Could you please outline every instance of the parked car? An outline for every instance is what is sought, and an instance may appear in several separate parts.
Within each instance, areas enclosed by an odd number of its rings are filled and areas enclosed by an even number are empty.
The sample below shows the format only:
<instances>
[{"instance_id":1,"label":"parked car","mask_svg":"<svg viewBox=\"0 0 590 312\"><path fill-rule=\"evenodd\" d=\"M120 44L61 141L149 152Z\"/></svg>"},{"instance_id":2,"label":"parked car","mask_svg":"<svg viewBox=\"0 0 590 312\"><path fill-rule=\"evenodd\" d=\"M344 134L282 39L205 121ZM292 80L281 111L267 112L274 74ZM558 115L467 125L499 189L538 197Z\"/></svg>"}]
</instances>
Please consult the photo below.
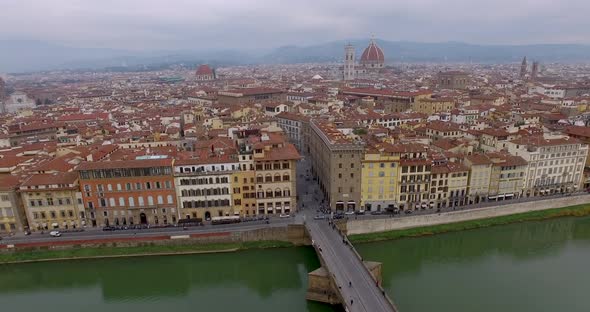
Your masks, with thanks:
<instances>
[{"instance_id":1,"label":"parked car","mask_svg":"<svg viewBox=\"0 0 590 312\"><path fill-rule=\"evenodd\" d=\"M288 214L282 214L281 213L280 218L288 218L291 216Z\"/></svg>"},{"instance_id":2,"label":"parked car","mask_svg":"<svg viewBox=\"0 0 590 312\"><path fill-rule=\"evenodd\" d=\"M406 212L404 213L408 214L412 214L412 210L408 210L410 209L404 211Z\"/></svg>"},{"instance_id":3,"label":"parked car","mask_svg":"<svg viewBox=\"0 0 590 312\"><path fill-rule=\"evenodd\" d=\"M355 213L358 215L364 215L365 214L365 210L361 210L363 209L356 211Z\"/></svg>"},{"instance_id":4,"label":"parked car","mask_svg":"<svg viewBox=\"0 0 590 312\"><path fill-rule=\"evenodd\" d=\"M62 235L61 232L57 231L51 231L49 234L50 236L55 237L60 237Z\"/></svg>"},{"instance_id":5,"label":"parked car","mask_svg":"<svg viewBox=\"0 0 590 312\"><path fill-rule=\"evenodd\" d=\"M111 226L106 226L101 230L106 231L115 231L116 229L115 227Z\"/></svg>"},{"instance_id":6,"label":"parked car","mask_svg":"<svg viewBox=\"0 0 590 312\"><path fill-rule=\"evenodd\" d=\"M345 215L353 215L356 213L354 211L350 210L351 211L347 211L346 210Z\"/></svg>"},{"instance_id":7,"label":"parked car","mask_svg":"<svg viewBox=\"0 0 590 312\"><path fill-rule=\"evenodd\" d=\"M372 210L371 215L380 215L384 213L381 211L373 211Z\"/></svg>"},{"instance_id":8,"label":"parked car","mask_svg":"<svg viewBox=\"0 0 590 312\"><path fill-rule=\"evenodd\" d=\"M316 215L314 218L314 220L322 220L326 218L324 215Z\"/></svg>"}]
</instances>

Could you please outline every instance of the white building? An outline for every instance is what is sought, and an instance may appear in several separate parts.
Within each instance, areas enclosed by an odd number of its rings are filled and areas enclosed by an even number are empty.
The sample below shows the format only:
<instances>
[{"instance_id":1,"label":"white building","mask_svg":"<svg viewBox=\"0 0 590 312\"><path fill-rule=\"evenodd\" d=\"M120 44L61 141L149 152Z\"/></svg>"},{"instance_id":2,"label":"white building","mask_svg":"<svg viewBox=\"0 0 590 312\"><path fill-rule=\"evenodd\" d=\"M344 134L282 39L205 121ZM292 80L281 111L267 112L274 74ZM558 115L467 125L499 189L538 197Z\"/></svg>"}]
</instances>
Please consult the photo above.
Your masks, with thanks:
<instances>
[{"instance_id":1,"label":"white building","mask_svg":"<svg viewBox=\"0 0 590 312\"><path fill-rule=\"evenodd\" d=\"M238 159L232 159L229 155L225 155L217 153L211 153L210 157L196 159L180 160L176 161L174 165L174 169L176 192L178 198L177 202L181 218L191 219L200 218L207 220L217 216L229 216L239 212L234 212L233 207L231 187L231 182L232 174L240 169L240 165Z\"/></svg>"},{"instance_id":2,"label":"white building","mask_svg":"<svg viewBox=\"0 0 590 312\"><path fill-rule=\"evenodd\" d=\"M524 192L529 195L539 195L548 194L559 192L569 192L578 190L582 182L584 167L588 153L588 146L583 144L578 140L567 137L548 139L540 138L521 138L507 142L506 147L512 155L519 156L525 159L529 163L525 175L524 188Z\"/></svg>"}]
</instances>

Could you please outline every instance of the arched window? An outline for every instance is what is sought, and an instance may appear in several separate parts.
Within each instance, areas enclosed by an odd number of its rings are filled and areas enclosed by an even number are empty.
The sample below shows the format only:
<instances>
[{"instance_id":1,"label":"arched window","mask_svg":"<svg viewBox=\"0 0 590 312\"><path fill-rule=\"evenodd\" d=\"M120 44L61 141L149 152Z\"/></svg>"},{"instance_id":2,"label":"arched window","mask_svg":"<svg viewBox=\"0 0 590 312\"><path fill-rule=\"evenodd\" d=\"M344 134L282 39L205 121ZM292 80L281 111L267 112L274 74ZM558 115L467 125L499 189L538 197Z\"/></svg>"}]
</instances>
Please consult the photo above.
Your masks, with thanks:
<instances>
[{"instance_id":1,"label":"arched window","mask_svg":"<svg viewBox=\"0 0 590 312\"><path fill-rule=\"evenodd\" d=\"M109 184L108 183L107 188L108 191L112 191L113 189L112 190L112 186L113 185Z\"/></svg>"},{"instance_id":2,"label":"arched window","mask_svg":"<svg viewBox=\"0 0 590 312\"><path fill-rule=\"evenodd\" d=\"M283 197L289 197L290 195L290 190L288 189L284 189L283 192Z\"/></svg>"},{"instance_id":3,"label":"arched window","mask_svg":"<svg viewBox=\"0 0 590 312\"><path fill-rule=\"evenodd\" d=\"M129 205L130 207L134 207L135 206L134 199L133 197L129 197L128 200Z\"/></svg>"},{"instance_id":4,"label":"arched window","mask_svg":"<svg viewBox=\"0 0 590 312\"><path fill-rule=\"evenodd\" d=\"M282 192L281 189L277 188L276 190L275 188L275 192L274 196L276 197L280 197L282 196Z\"/></svg>"},{"instance_id":5,"label":"arched window","mask_svg":"<svg viewBox=\"0 0 590 312\"><path fill-rule=\"evenodd\" d=\"M261 175L257 175L257 183L261 183L264 182L263 176Z\"/></svg>"},{"instance_id":6,"label":"arched window","mask_svg":"<svg viewBox=\"0 0 590 312\"><path fill-rule=\"evenodd\" d=\"M148 196L148 205L154 205L154 200L152 196Z\"/></svg>"},{"instance_id":7,"label":"arched window","mask_svg":"<svg viewBox=\"0 0 590 312\"><path fill-rule=\"evenodd\" d=\"M145 199L141 196L139 196L138 199L138 204L139 206L143 206L145 205L144 200Z\"/></svg>"},{"instance_id":8,"label":"arched window","mask_svg":"<svg viewBox=\"0 0 590 312\"><path fill-rule=\"evenodd\" d=\"M109 205L110 207L114 207L116 206L115 202L115 198L109 198Z\"/></svg>"},{"instance_id":9,"label":"arched window","mask_svg":"<svg viewBox=\"0 0 590 312\"><path fill-rule=\"evenodd\" d=\"M272 182L272 176L269 174L268 173L265 177L265 182Z\"/></svg>"},{"instance_id":10,"label":"arched window","mask_svg":"<svg viewBox=\"0 0 590 312\"><path fill-rule=\"evenodd\" d=\"M271 189L267 189L266 192L266 197L269 198L273 197L273 193Z\"/></svg>"},{"instance_id":11,"label":"arched window","mask_svg":"<svg viewBox=\"0 0 590 312\"><path fill-rule=\"evenodd\" d=\"M218 185L220 182L219 176L218 178L217 176L215 180Z\"/></svg>"},{"instance_id":12,"label":"arched window","mask_svg":"<svg viewBox=\"0 0 590 312\"><path fill-rule=\"evenodd\" d=\"M278 173L274 175L274 182L279 182L281 181L281 177Z\"/></svg>"},{"instance_id":13,"label":"arched window","mask_svg":"<svg viewBox=\"0 0 590 312\"><path fill-rule=\"evenodd\" d=\"M167 203L169 204L173 204L173 196L171 195L167 195Z\"/></svg>"},{"instance_id":14,"label":"arched window","mask_svg":"<svg viewBox=\"0 0 590 312\"><path fill-rule=\"evenodd\" d=\"M283 181L289 181L290 180L290 176L288 174L284 174L283 177Z\"/></svg>"},{"instance_id":15,"label":"arched window","mask_svg":"<svg viewBox=\"0 0 590 312\"><path fill-rule=\"evenodd\" d=\"M125 201L123 197L119 197L119 206L124 207L125 205Z\"/></svg>"},{"instance_id":16,"label":"arched window","mask_svg":"<svg viewBox=\"0 0 590 312\"><path fill-rule=\"evenodd\" d=\"M160 204L164 204L163 197L164 196L158 195L157 198L157 203Z\"/></svg>"}]
</instances>

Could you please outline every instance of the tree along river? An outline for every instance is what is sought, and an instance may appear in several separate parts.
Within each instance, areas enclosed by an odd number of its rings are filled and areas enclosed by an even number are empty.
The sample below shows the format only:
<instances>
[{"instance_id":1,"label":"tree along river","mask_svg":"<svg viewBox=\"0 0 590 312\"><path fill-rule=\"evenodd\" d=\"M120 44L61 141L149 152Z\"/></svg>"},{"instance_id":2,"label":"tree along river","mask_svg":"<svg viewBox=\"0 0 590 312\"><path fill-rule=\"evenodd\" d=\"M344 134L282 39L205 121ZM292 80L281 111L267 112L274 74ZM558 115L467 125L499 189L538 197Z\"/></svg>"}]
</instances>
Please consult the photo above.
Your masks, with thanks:
<instances>
[{"instance_id":1,"label":"tree along river","mask_svg":"<svg viewBox=\"0 0 590 312\"><path fill-rule=\"evenodd\" d=\"M383 278L385 287L402 312L435 311L521 312L526 311L590 311L589 281L590 274L587 268L590 261L590 217L556 219L547 221L523 223L440 235L357 245L358 249L365 259L383 262ZM319 263L313 249L306 247L296 248L253 250L231 253L59 262L13 265L0 265L0 305L2 311L84 312L153 311L334 311L330 306L306 301L307 273L318 267Z\"/></svg>"}]
</instances>

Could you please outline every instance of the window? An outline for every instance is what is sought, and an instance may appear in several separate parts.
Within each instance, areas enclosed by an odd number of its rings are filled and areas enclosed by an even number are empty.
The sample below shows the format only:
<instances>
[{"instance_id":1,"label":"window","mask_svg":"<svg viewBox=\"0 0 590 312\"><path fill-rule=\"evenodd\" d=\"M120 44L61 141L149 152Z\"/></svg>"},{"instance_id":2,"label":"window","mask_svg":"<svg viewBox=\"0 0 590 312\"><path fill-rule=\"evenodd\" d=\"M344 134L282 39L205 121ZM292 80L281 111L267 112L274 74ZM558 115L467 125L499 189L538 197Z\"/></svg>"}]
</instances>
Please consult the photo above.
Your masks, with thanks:
<instances>
[{"instance_id":1,"label":"window","mask_svg":"<svg viewBox=\"0 0 590 312\"><path fill-rule=\"evenodd\" d=\"M115 207L116 206L115 202L115 198L110 198L109 200L109 204L111 207Z\"/></svg>"},{"instance_id":2,"label":"window","mask_svg":"<svg viewBox=\"0 0 590 312\"><path fill-rule=\"evenodd\" d=\"M131 185L132 184L128 183L126 185L126 190L129 191L131 190Z\"/></svg>"},{"instance_id":3,"label":"window","mask_svg":"<svg viewBox=\"0 0 590 312\"><path fill-rule=\"evenodd\" d=\"M9 196L7 195L1 195L0 198L1 201L9 201Z\"/></svg>"},{"instance_id":4,"label":"window","mask_svg":"<svg viewBox=\"0 0 590 312\"><path fill-rule=\"evenodd\" d=\"M164 204L163 197L164 196L158 195L157 198L157 203L160 204Z\"/></svg>"},{"instance_id":5,"label":"window","mask_svg":"<svg viewBox=\"0 0 590 312\"><path fill-rule=\"evenodd\" d=\"M342 168L342 163L339 163L339 168Z\"/></svg>"},{"instance_id":6,"label":"window","mask_svg":"<svg viewBox=\"0 0 590 312\"><path fill-rule=\"evenodd\" d=\"M146 182L146 189L149 189L147 190L151 189L151 182Z\"/></svg>"},{"instance_id":7,"label":"window","mask_svg":"<svg viewBox=\"0 0 590 312\"><path fill-rule=\"evenodd\" d=\"M167 203L169 204L173 204L173 196L171 195L167 195Z\"/></svg>"},{"instance_id":8,"label":"window","mask_svg":"<svg viewBox=\"0 0 590 312\"><path fill-rule=\"evenodd\" d=\"M135 206L134 199L133 197L128 197L128 199L129 207L133 207Z\"/></svg>"},{"instance_id":9,"label":"window","mask_svg":"<svg viewBox=\"0 0 590 312\"><path fill-rule=\"evenodd\" d=\"M121 191L122 189L122 188L121 184L117 184L117 191Z\"/></svg>"},{"instance_id":10,"label":"window","mask_svg":"<svg viewBox=\"0 0 590 312\"><path fill-rule=\"evenodd\" d=\"M145 205L144 200L145 199L141 196L139 196L138 199L138 204L139 206L143 206Z\"/></svg>"},{"instance_id":11,"label":"window","mask_svg":"<svg viewBox=\"0 0 590 312\"><path fill-rule=\"evenodd\" d=\"M125 199L123 197L119 197L119 205L120 207L124 207L125 205Z\"/></svg>"},{"instance_id":12,"label":"window","mask_svg":"<svg viewBox=\"0 0 590 312\"><path fill-rule=\"evenodd\" d=\"M155 185L156 183L156 189L161 189L161 183L158 181L156 181Z\"/></svg>"},{"instance_id":13,"label":"window","mask_svg":"<svg viewBox=\"0 0 590 312\"><path fill-rule=\"evenodd\" d=\"M152 196L148 196L148 205L154 205L154 200Z\"/></svg>"}]
</instances>

